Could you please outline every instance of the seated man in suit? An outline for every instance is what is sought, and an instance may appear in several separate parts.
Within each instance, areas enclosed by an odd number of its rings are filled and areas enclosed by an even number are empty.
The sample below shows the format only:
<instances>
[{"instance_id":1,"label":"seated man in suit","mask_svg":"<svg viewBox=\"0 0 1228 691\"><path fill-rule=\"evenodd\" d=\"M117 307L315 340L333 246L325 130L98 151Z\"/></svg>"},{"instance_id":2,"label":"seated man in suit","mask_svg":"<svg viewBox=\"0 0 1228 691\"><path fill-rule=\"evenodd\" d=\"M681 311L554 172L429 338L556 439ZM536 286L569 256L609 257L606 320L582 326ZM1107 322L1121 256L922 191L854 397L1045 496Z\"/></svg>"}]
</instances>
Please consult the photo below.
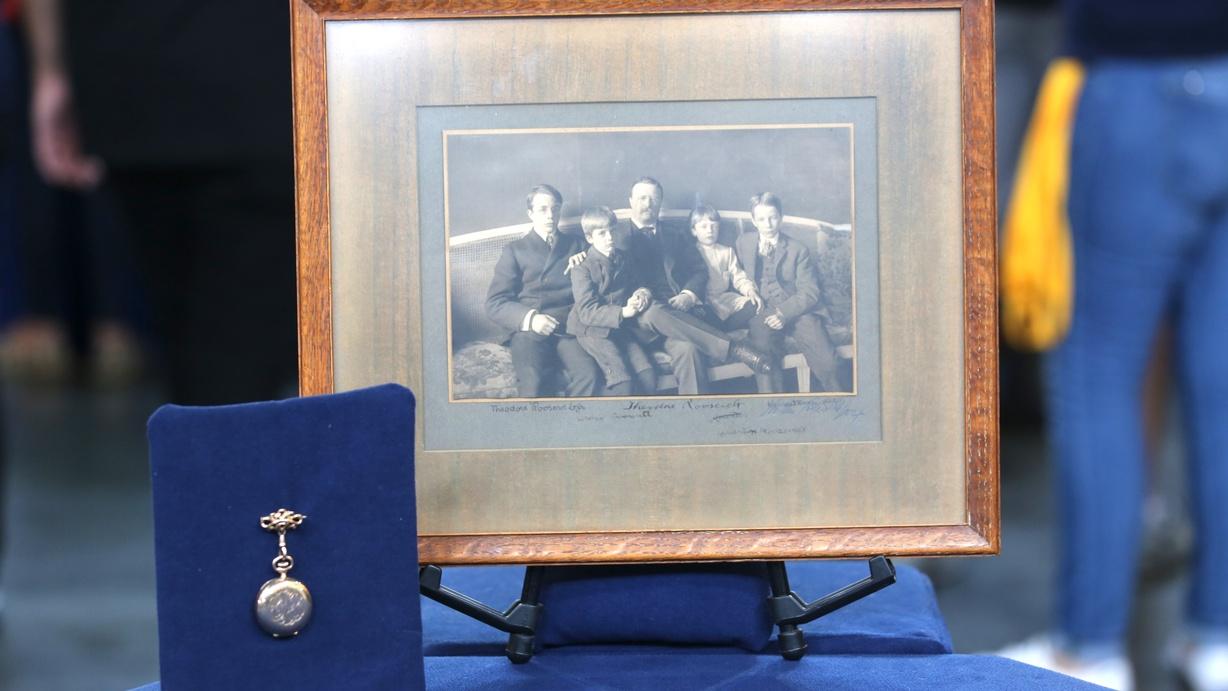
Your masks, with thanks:
<instances>
[{"instance_id":1,"label":"seated man in suit","mask_svg":"<svg viewBox=\"0 0 1228 691\"><path fill-rule=\"evenodd\" d=\"M570 278L565 275L569 257L584 250L584 240L558 231L562 194L551 185L541 184L531 189L526 199L532 230L504 247L495 269L486 300L486 313L491 320L506 330L517 380L518 393L521 397L534 398L554 396L559 388L554 376L565 372L565 391L567 396L595 396L602 389L600 371L595 361L566 330L565 323L574 302Z\"/></svg>"},{"instance_id":2,"label":"seated man in suit","mask_svg":"<svg viewBox=\"0 0 1228 691\"><path fill-rule=\"evenodd\" d=\"M766 355L744 344L732 343L726 334L691 312L700 306L700 296L705 294L708 270L694 243L688 230L662 228L659 217L663 195L662 185L653 178L643 177L633 185L630 197L631 218L617 227L615 234L615 246L637 270L652 295L652 306L637 317L638 326L654 335L665 337L663 348L670 355L681 395L707 392L707 368L700 355L719 363L731 358L748 365L755 373L767 374L773 367Z\"/></svg>"},{"instance_id":3,"label":"seated man in suit","mask_svg":"<svg viewBox=\"0 0 1228 691\"><path fill-rule=\"evenodd\" d=\"M838 382L835 350L823 324L826 313L820 302L818 275L808 249L779 231L783 217L781 201L771 192L753 197L751 201L752 221L757 231L743 234L735 243L738 260L756 284L763 306L749 322L750 342L755 348L772 354L774 364L783 355L785 334L792 335L812 372L825 392L842 391ZM781 392L783 387L778 371L755 377L761 393Z\"/></svg>"}]
</instances>

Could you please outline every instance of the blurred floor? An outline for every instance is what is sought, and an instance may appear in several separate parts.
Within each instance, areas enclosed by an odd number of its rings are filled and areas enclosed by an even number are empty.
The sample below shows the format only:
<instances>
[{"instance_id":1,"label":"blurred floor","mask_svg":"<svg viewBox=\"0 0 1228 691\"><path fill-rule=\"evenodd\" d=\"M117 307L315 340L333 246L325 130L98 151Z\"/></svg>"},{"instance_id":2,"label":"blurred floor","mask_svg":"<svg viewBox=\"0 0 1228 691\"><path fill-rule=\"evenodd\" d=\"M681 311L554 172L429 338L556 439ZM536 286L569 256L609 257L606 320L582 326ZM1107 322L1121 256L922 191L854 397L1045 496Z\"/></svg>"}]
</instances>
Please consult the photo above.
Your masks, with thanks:
<instances>
[{"instance_id":1,"label":"blurred floor","mask_svg":"<svg viewBox=\"0 0 1228 691\"><path fill-rule=\"evenodd\" d=\"M114 394L34 391L1 386L8 460L7 547L0 583L7 601L0 630L0 688L10 691L69 689L125 689L158 678L152 532L144 427L157 399L150 390ZM924 564L936 580L941 606L960 652L994 649L1038 632L1048 623L1052 592L1052 499L1042 445L1035 433L1012 433L1003 442L1003 554L996 558L929 561ZM1140 690L1171 688L1159 664L1159 651L1180 604L1180 579L1171 577L1166 584L1145 584L1135 616L1134 652L1139 663Z\"/></svg>"},{"instance_id":2,"label":"blurred floor","mask_svg":"<svg viewBox=\"0 0 1228 691\"><path fill-rule=\"evenodd\" d=\"M101 394L81 392L29 391L7 386L2 388L8 468L6 550L0 582L6 601L0 633L0 687L8 691L32 691L130 688L158 678L152 523L144 429L155 400L150 392Z\"/></svg>"}]
</instances>

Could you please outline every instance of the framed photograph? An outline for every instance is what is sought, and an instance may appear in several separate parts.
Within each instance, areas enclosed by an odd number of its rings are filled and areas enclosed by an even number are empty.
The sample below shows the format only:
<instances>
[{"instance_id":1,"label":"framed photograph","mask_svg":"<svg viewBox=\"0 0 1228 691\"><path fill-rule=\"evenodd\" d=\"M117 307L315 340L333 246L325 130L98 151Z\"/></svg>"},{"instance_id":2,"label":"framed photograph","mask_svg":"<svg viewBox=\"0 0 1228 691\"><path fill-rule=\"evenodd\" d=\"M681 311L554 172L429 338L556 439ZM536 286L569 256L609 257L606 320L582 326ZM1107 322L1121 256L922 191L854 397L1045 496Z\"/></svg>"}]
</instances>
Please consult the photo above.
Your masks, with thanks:
<instances>
[{"instance_id":1,"label":"framed photograph","mask_svg":"<svg viewBox=\"0 0 1228 691\"><path fill-rule=\"evenodd\" d=\"M326 393L395 380L413 389L418 400L416 464L421 561L436 564L684 561L993 553L998 550L997 314L993 146L993 26L990 0L847 0L628 4L574 0L556 3L293 1L301 393Z\"/></svg>"}]
</instances>

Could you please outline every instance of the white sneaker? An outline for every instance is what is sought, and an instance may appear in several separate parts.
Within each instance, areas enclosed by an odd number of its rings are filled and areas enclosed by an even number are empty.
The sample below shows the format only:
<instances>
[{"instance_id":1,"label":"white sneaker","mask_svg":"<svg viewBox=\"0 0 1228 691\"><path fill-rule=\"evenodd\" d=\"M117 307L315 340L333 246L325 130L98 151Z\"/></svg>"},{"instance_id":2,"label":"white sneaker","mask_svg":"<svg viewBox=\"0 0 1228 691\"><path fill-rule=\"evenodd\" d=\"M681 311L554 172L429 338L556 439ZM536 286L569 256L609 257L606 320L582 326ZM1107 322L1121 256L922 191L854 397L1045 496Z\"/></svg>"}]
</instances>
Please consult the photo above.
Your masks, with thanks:
<instances>
[{"instance_id":1,"label":"white sneaker","mask_svg":"<svg viewBox=\"0 0 1228 691\"><path fill-rule=\"evenodd\" d=\"M1178 675L1192 691L1228 691L1228 643L1208 644L1187 643L1176 647L1170 654L1171 661Z\"/></svg>"},{"instance_id":2,"label":"white sneaker","mask_svg":"<svg viewBox=\"0 0 1228 691\"><path fill-rule=\"evenodd\" d=\"M1038 635L1019 643L1001 649L990 654L1064 674L1077 679L1119 691L1134 691L1134 677L1132 668L1127 657L1121 655L1088 662L1063 653L1055 646L1051 638L1046 635Z\"/></svg>"}]
</instances>

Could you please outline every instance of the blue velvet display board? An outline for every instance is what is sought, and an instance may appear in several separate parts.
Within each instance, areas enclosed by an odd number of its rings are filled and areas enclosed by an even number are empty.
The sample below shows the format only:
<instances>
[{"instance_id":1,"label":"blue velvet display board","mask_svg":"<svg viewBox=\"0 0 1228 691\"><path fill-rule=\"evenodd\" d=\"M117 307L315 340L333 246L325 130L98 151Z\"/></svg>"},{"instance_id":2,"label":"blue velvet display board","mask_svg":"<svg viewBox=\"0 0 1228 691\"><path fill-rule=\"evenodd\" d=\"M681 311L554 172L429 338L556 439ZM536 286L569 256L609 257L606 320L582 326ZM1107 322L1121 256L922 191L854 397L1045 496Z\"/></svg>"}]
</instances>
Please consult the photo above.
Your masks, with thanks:
<instances>
[{"instance_id":1,"label":"blue velvet display board","mask_svg":"<svg viewBox=\"0 0 1228 691\"><path fill-rule=\"evenodd\" d=\"M344 394L212 408L161 407L149 421L149 437L154 499L160 667L167 689L411 689L423 687L422 635L417 578L416 522L413 466L414 398L406 388L388 385ZM301 527L287 535L289 550L297 562L290 574L312 590L314 617L299 637L275 640L256 626L252 607L260 584L276 575L269 564L277 552L277 536L260 529L259 518L283 507L308 515Z\"/></svg>"}]
</instances>

